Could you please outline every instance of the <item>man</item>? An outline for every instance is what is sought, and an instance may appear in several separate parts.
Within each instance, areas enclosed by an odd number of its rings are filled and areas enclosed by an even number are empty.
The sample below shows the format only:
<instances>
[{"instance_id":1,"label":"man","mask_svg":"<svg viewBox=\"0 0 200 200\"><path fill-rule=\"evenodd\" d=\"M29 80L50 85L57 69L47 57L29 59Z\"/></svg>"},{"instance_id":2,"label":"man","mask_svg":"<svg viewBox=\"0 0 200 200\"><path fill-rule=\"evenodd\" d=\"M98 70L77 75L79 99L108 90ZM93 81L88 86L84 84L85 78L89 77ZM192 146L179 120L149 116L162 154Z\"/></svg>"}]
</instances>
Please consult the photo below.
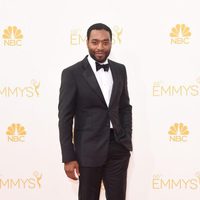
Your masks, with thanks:
<instances>
[{"instance_id":1,"label":"man","mask_svg":"<svg viewBox=\"0 0 200 200\"><path fill-rule=\"evenodd\" d=\"M131 140L132 130L132 108L129 102L129 97L127 87L127 80L126 71L124 65L115 62L108 59L111 50L112 42L112 33L110 28L104 24L99 23L91 26L87 32L87 46L89 51L89 55L79 62L70 67L66 68L62 73L59 102L59 123L60 139L62 154L62 159L66 175L70 178L75 180L79 179L79 200L99 200L99 196L101 184L103 180L107 200L125 200L127 171L132 144ZM74 121L74 133L72 130Z\"/></svg>"}]
</instances>

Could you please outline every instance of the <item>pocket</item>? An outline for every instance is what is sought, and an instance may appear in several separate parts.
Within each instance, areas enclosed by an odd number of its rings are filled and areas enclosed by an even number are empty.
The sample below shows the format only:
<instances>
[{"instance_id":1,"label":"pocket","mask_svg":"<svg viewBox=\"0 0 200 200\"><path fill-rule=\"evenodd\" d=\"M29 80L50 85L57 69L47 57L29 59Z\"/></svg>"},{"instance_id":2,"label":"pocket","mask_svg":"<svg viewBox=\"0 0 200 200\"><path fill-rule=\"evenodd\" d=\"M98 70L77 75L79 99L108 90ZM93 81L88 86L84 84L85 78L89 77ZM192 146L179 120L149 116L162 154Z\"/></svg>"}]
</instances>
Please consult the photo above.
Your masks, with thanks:
<instances>
[{"instance_id":1,"label":"pocket","mask_svg":"<svg viewBox=\"0 0 200 200\"><path fill-rule=\"evenodd\" d=\"M116 142L115 142L118 150L123 153L125 154L129 154L130 156L130 152L123 144Z\"/></svg>"}]
</instances>

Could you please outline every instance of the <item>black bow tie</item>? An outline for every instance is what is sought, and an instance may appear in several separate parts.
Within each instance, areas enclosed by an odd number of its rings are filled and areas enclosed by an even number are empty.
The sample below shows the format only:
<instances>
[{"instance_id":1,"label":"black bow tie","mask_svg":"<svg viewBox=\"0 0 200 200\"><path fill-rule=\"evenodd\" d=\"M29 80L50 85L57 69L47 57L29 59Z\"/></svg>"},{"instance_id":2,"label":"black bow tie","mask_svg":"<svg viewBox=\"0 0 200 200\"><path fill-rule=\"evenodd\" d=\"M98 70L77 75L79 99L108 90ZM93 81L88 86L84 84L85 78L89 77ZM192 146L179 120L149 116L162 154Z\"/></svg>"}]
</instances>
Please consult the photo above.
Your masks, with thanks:
<instances>
[{"instance_id":1,"label":"black bow tie","mask_svg":"<svg viewBox=\"0 0 200 200\"><path fill-rule=\"evenodd\" d=\"M103 70L107 72L109 69L109 64L101 64L97 62L96 63L96 71L97 71L102 68L105 69Z\"/></svg>"}]
</instances>

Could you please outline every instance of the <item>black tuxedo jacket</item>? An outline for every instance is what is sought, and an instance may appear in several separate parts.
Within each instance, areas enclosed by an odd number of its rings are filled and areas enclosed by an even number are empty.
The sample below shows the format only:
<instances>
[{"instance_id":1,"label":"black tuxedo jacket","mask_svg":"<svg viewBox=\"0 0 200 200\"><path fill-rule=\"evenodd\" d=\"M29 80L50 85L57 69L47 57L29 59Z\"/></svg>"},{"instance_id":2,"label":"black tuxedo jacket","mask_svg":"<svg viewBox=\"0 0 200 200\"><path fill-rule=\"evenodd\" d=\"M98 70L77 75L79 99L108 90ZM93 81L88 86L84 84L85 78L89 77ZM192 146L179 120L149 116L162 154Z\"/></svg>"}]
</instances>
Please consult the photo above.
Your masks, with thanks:
<instances>
[{"instance_id":1,"label":"black tuxedo jacket","mask_svg":"<svg viewBox=\"0 0 200 200\"><path fill-rule=\"evenodd\" d=\"M132 108L129 102L129 97L127 87L127 77L124 65L115 62L110 60L108 61L109 63L113 78L113 86L109 106L106 103L101 90L94 73L88 61L87 56L83 60L63 70L62 74L59 101L59 125L60 139L62 154L62 161L65 163L76 159L82 166L94 167L95 166L100 166L104 164L106 160L109 146L110 126L110 119L114 128L115 140L131 151L132 147L131 134L132 136ZM72 128L74 121L74 129Z\"/></svg>"}]
</instances>

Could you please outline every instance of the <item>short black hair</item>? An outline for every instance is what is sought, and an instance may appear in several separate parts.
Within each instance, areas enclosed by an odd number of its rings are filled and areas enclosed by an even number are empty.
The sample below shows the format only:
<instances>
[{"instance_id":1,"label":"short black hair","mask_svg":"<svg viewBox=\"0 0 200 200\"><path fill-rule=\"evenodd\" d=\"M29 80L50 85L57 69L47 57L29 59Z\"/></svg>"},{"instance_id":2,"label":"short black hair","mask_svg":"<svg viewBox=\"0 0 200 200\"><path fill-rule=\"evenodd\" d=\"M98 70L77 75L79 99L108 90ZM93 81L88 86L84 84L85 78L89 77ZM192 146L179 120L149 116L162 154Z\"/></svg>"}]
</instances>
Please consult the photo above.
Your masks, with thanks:
<instances>
[{"instance_id":1,"label":"short black hair","mask_svg":"<svg viewBox=\"0 0 200 200\"><path fill-rule=\"evenodd\" d=\"M112 32L110 28L106 25L102 23L97 23L92 25L88 28L87 33L87 40L89 40L90 34L92 30L105 30L109 32L111 40L112 40Z\"/></svg>"}]
</instances>

